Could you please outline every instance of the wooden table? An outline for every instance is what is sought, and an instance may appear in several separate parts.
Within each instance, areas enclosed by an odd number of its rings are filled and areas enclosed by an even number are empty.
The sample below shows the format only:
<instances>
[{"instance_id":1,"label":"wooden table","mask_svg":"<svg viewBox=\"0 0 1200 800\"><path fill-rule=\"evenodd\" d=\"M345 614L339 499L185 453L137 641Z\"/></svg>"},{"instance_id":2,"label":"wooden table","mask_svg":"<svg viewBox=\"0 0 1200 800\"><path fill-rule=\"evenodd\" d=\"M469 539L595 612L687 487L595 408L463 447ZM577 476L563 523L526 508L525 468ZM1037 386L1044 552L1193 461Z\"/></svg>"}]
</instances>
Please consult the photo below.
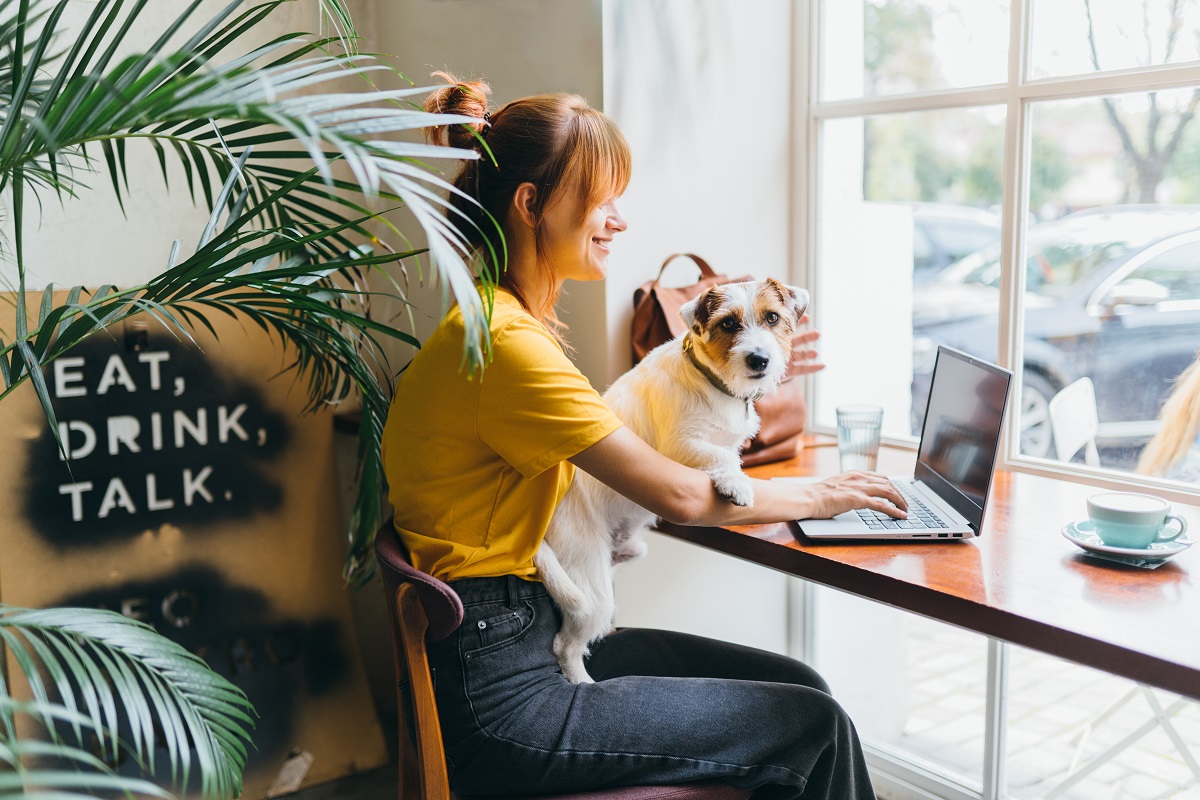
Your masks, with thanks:
<instances>
[{"instance_id":1,"label":"wooden table","mask_svg":"<svg viewBox=\"0 0 1200 800\"><path fill-rule=\"evenodd\" d=\"M1195 698L1200 700L1200 547L1194 547L1152 571L1093 559L1059 534L1065 523L1086 517L1085 499L1100 488L1003 470L996 475L981 536L968 541L864 543L807 541L794 523L728 528L687 527L661 523L663 533L815 582L992 637ZM836 447L808 446L797 458L748 470L755 477L834 474L837 470ZM886 474L912 475L915 452L884 447L878 469ZM1174 511L1187 518L1193 539L1200 528L1200 507L1175 504Z\"/></svg>"}]
</instances>

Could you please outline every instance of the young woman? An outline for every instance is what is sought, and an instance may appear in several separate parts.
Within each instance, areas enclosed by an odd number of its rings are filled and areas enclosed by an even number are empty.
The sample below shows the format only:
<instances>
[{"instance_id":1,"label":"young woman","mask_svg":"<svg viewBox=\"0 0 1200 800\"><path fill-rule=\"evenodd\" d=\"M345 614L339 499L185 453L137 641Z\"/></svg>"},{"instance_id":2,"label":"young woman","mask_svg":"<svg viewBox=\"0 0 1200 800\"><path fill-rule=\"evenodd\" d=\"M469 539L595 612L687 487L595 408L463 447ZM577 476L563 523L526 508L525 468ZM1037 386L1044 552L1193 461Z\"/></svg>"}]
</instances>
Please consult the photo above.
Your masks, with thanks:
<instances>
[{"instance_id":1,"label":"young woman","mask_svg":"<svg viewBox=\"0 0 1200 800\"><path fill-rule=\"evenodd\" d=\"M482 150L475 131L495 155L467 163L454 184L483 208L457 198L456 207L480 228L463 227L486 264L501 273L491 324L492 360L481 375L469 376L461 368L462 313L452 309L412 362L399 384L384 434L384 457L398 532L417 568L449 582L465 603L465 621L456 634L429 647L452 786L462 794L548 793L717 778L772 798L874 798L856 733L819 674L787 657L677 633L629 629L613 633L597 644L586 667L597 683L574 685L564 679L551 648L560 616L531 563L553 511L579 467L664 519L687 525L742 524L827 516L864 506L903 516L904 500L886 478L852 472L806 488L757 480L753 507L732 506L716 493L707 474L660 455L622 425L564 353L563 331L553 308L564 280L602 280L613 238L627 227L615 204L630 178L630 153L615 123L575 95L524 97L487 114L487 85L452 83L431 95L426 108L484 119L474 132L461 125L435 132L435 139ZM492 228L488 214L503 226L503 244Z\"/></svg>"},{"instance_id":2,"label":"young woman","mask_svg":"<svg viewBox=\"0 0 1200 800\"><path fill-rule=\"evenodd\" d=\"M1178 377L1175 387L1165 402L1160 415L1161 427L1142 452L1136 472L1186 482L1200 483L1200 359L1189 367Z\"/></svg>"}]
</instances>

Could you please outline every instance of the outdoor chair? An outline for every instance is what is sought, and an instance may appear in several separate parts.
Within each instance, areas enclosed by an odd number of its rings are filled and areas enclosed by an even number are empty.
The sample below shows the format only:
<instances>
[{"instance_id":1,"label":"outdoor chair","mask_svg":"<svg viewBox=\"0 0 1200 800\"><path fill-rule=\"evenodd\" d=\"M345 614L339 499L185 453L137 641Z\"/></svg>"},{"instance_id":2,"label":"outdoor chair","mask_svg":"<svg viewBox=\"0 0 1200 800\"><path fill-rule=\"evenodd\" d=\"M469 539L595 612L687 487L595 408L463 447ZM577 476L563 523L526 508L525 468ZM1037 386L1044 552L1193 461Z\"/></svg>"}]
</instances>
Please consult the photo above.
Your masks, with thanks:
<instances>
[{"instance_id":1,"label":"outdoor chair","mask_svg":"<svg viewBox=\"0 0 1200 800\"><path fill-rule=\"evenodd\" d=\"M375 550L388 600L398 690L400 791L400 800L452 800L426 645L449 637L461 624L464 613L461 600L449 585L417 570L412 565L392 525L389 521L376 535ZM751 793L718 781L705 781L680 785L625 787L561 795L519 795L543 800L747 800ZM405 707L411 708L416 741L410 735L404 712Z\"/></svg>"},{"instance_id":2,"label":"outdoor chair","mask_svg":"<svg viewBox=\"0 0 1200 800\"><path fill-rule=\"evenodd\" d=\"M1061 390L1048 403L1048 414L1058 460L1068 462L1083 448L1085 465L1096 467L1101 466L1096 443L1096 438L1099 428L1094 386L1090 378L1083 377Z\"/></svg>"}]
</instances>

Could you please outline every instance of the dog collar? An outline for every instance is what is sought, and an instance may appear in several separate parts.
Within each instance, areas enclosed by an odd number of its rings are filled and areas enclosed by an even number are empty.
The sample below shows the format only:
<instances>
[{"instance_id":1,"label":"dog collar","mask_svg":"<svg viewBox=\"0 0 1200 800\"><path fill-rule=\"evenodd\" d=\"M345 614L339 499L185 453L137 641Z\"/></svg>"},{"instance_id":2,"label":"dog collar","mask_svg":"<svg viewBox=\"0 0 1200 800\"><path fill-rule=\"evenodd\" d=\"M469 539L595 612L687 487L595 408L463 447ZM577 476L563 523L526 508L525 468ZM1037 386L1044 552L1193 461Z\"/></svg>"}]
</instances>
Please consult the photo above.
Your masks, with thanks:
<instances>
[{"instance_id":1,"label":"dog collar","mask_svg":"<svg viewBox=\"0 0 1200 800\"><path fill-rule=\"evenodd\" d=\"M690 332L683 337L682 348L691 364L707 379L712 386L724 394L732 398L746 401L747 405L762 398L764 393L760 391L748 396L742 396L735 393L714 373L696 358L692 348L692 338Z\"/></svg>"}]
</instances>

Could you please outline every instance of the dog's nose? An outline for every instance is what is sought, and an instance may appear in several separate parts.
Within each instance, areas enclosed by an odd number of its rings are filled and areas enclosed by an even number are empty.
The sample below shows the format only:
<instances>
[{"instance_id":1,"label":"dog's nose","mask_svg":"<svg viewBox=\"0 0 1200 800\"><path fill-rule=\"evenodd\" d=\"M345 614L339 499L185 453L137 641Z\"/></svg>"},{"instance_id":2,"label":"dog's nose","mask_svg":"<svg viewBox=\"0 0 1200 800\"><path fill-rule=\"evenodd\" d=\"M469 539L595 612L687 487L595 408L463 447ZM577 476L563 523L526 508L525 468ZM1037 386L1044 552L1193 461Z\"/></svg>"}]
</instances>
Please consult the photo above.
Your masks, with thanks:
<instances>
[{"instance_id":1,"label":"dog's nose","mask_svg":"<svg viewBox=\"0 0 1200 800\"><path fill-rule=\"evenodd\" d=\"M756 372L761 372L765 370L770 363L770 359L764 354L760 352L754 352L746 356L746 362L750 369Z\"/></svg>"}]
</instances>

